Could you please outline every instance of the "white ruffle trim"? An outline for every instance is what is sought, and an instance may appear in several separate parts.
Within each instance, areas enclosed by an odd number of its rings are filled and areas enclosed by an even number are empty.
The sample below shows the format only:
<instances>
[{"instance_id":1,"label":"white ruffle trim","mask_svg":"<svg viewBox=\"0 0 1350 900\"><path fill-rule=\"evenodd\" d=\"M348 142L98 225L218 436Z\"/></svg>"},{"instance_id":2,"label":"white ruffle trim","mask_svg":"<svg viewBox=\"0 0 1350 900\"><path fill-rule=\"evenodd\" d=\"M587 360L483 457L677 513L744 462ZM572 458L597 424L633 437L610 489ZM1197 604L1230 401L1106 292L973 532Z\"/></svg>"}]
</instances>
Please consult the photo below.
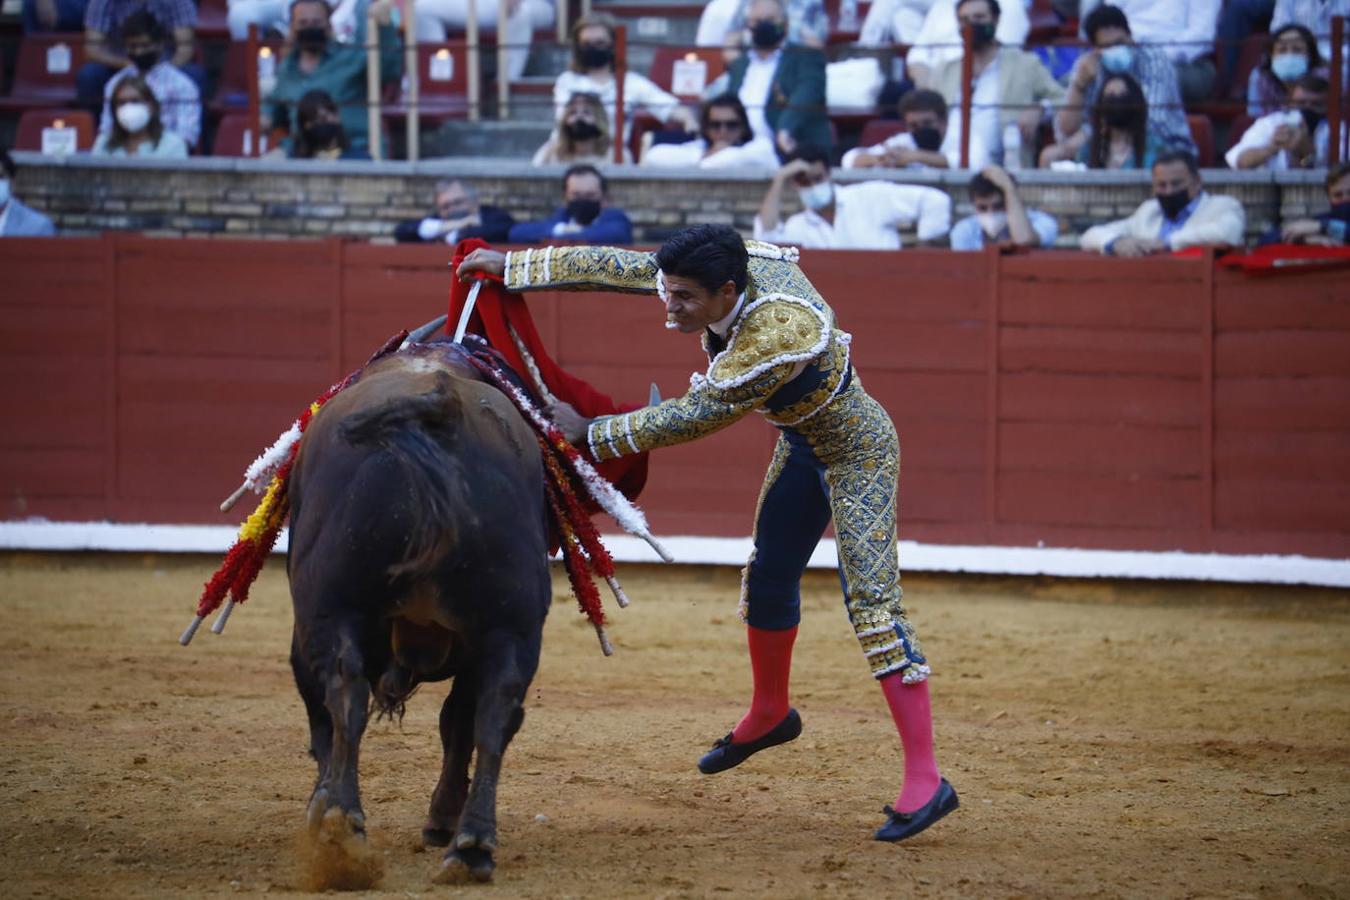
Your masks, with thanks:
<instances>
[{"instance_id":1,"label":"white ruffle trim","mask_svg":"<svg viewBox=\"0 0 1350 900\"><path fill-rule=\"evenodd\" d=\"M800 250L796 247L786 247L758 241L746 242L747 255L755 257L793 263L798 263L800 257Z\"/></svg>"},{"instance_id":2,"label":"white ruffle trim","mask_svg":"<svg viewBox=\"0 0 1350 900\"><path fill-rule=\"evenodd\" d=\"M931 668L926 664L915 664L908 661L904 661L873 673L875 678L879 679L898 671L905 670L901 680L905 684L917 684L925 681L931 676Z\"/></svg>"}]
</instances>

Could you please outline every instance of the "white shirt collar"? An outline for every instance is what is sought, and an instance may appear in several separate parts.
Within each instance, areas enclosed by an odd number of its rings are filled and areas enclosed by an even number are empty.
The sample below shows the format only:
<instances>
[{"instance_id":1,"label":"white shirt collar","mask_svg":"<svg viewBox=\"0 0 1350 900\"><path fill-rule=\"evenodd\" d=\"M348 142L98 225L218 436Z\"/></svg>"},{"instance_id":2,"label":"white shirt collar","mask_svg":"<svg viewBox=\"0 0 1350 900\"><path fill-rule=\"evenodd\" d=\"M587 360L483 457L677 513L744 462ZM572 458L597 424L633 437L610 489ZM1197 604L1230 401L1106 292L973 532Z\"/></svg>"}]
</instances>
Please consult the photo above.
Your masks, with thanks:
<instances>
[{"instance_id":1,"label":"white shirt collar","mask_svg":"<svg viewBox=\"0 0 1350 900\"><path fill-rule=\"evenodd\" d=\"M713 323L707 327L719 337L725 339L730 329L732 324L744 306L745 300L745 294L743 291L739 296L737 301L730 313L725 317L717 322Z\"/></svg>"}]
</instances>

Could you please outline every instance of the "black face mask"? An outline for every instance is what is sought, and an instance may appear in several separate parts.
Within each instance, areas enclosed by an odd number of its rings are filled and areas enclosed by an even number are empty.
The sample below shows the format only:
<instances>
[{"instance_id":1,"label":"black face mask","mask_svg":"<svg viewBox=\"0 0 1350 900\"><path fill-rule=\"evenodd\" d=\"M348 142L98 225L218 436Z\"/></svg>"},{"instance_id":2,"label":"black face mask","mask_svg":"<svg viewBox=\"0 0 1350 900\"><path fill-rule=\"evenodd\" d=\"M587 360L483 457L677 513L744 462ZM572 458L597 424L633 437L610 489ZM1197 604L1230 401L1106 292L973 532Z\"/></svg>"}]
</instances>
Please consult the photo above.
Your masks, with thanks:
<instances>
[{"instance_id":1,"label":"black face mask","mask_svg":"<svg viewBox=\"0 0 1350 900\"><path fill-rule=\"evenodd\" d=\"M1314 110L1305 108L1300 111L1302 115L1307 129L1310 135L1314 133L1325 117L1325 114Z\"/></svg>"},{"instance_id":2,"label":"black face mask","mask_svg":"<svg viewBox=\"0 0 1350 900\"><path fill-rule=\"evenodd\" d=\"M328 44L328 34L325 28L315 26L298 29L295 36L296 42L301 48L309 50L321 50Z\"/></svg>"},{"instance_id":3,"label":"black face mask","mask_svg":"<svg viewBox=\"0 0 1350 900\"><path fill-rule=\"evenodd\" d=\"M1128 128L1136 123L1140 111L1134 101L1126 96L1111 96L1102 98L1101 105L1101 113L1103 121L1109 126L1116 128Z\"/></svg>"},{"instance_id":4,"label":"black face mask","mask_svg":"<svg viewBox=\"0 0 1350 900\"><path fill-rule=\"evenodd\" d=\"M1172 220L1192 201L1187 189L1182 189L1172 193L1160 195L1155 195L1166 218Z\"/></svg>"},{"instance_id":5,"label":"black face mask","mask_svg":"<svg viewBox=\"0 0 1350 900\"><path fill-rule=\"evenodd\" d=\"M308 140L313 148L317 150L330 148L335 144L339 142L343 132L341 124L334 122L317 122L308 126L305 131Z\"/></svg>"},{"instance_id":6,"label":"black face mask","mask_svg":"<svg viewBox=\"0 0 1350 900\"><path fill-rule=\"evenodd\" d=\"M995 38L996 26L993 22L987 23L980 23L972 25L972 39L973 47L978 50L987 47L994 42Z\"/></svg>"},{"instance_id":7,"label":"black face mask","mask_svg":"<svg viewBox=\"0 0 1350 900\"><path fill-rule=\"evenodd\" d=\"M928 126L915 129L911 133L916 146L921 150L933 152L940 150L943 139L942 133L936 127Z\"/></svg>"},{"instance_id":8,"label":"black face mask","mask_svg":"<svg viewBox=\"0 0 1350 900\"><path fill-rule=\"evenodd\" d=\"M785 33L782 27L778 22L770 20L763 20L755 23L751 30L751 37L753 45L760 49L768 49L776 47L782 40Z\"/></svg>"},{"instance_id":9,"label":"black face mask","mask_svg":"<svg viewBox=\"0 0 1350 900\"><path fill-rule=\"evenodd\" d=\"M155 66L162 58L162 52L157 50L128 55L131 61L140 72L147 72Z\"/></svg>"},{"instance_id":10,"label":"black face mask","mask_svg":"<svg viewBox=\"0 0 1350 900\"><path fill-rule=\"evenodd\" d=\"M566 206L566 212L570 220L574 221L584 226L589 224L597 218L601 210L601 204L599 200L585 199L579 199L568 202Z\"/></svg>"},{"instance_id":11,"label":"black face mask","mask_svg":"<svg viewBox=\"0 0 1350 900\"><path fill-rule=\"evenodd\" d=\"M582 67L588 70L606 68L613 65L615 57L614 50L608 47L600 47L588 45L582 45L578 51L578 60Z\"/></svg>"},{"instance_id":12,"label":"black face mask","mask_svg":"<svg viewBox=\"0 0 1350 900\"><path fill-rule=\"evenodd\" d=\"M566 122L563 127L565 133L574 140L583 141L592 140L600 136L602 130L595 123L583 120Z\"/></svg>"}]
</instances>

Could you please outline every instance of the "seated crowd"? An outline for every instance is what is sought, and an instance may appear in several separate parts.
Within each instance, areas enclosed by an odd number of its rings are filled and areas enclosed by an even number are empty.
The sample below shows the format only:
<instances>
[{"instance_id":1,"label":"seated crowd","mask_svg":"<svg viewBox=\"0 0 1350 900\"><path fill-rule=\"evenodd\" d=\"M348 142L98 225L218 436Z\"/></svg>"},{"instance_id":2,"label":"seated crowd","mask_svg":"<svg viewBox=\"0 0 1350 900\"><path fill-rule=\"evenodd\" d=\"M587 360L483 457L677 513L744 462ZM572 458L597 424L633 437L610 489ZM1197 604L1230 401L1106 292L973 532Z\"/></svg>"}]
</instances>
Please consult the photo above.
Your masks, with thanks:
<instances>
[{"instance_id":1,"label":"seated crowd","mask_svg":"<svg viewBox=\"0 0 1350 900\"><path fill-rule=\"evenodd\" d=\"M973 250L989 242L1012 246L1049 246L1057 239L1055 219L1023 205L1013 172L1037 166L1059 170L1134 169L1152 173L1155 197L1128 219L1087 230L1082 247L1122 255L1203 244L1241 244L1243 208L1203 191L1197 160L1200 151L1186 112L1215 97L1217 81L1233 73L1244 38L1269 32L1269 46L1235 84L1243 115L1219 161L1234 169L1324 169L1337 140L1327 119L1331 16L1350 14L1350 0L1110 0L1069 0L1052 4L1083 43L1028 45L1031 0L873 0L857 30L856 47L896 49L896 65L875 93L880 111L896 121L883 140L845 149L829 111L837 83L827 51L840 48L822 0L709 0L699 21L697 44L719 49L726 70L706 84L698 108L618 60L615 21L600 13L574 22L567 67L552 85L552 133L533 155L534 164L568 166L560 208L549 220L506 227L511 240L620 240L633 229L624 213L610 205L600 164L760 171L770 182L753 229L756 236L809 246L898 247L900 230L916 230L919 241ZM286 39L264 84L261 146L271 139L269 155L305 159L369 159L387 138L369 133L369 85L381 85L380 102L396 96L405 74L396 0L229 0L229 33L238 40L251 25ZM194 0L23 0L25 31L84 30L83 61L76 78L78 101L97 117L93 154L169 159L205 153L204 100L209 79L200 62ZM892 179L834 184L829 173L841 169L969 169L972 216L951 225L951 203L945 192ZM555 21L549 0L512 0L506 17L507 79L521 79L533 32ZM419 41L441 41L464 24L466 0L421 0L414 26ZM484 225L421 226L479 218L477 213L425 219L400 239L436 240ZM488 33L497 27L496 1L478 0L478 16ZM781 217L782 191L795 186L803 211ZM964 35L970 43L971 97L963 97ZM453 182L466 204L478 202L463 184ZM367 73L368 58L378 58L379 72Z\"/></svg>"}]
</instances>

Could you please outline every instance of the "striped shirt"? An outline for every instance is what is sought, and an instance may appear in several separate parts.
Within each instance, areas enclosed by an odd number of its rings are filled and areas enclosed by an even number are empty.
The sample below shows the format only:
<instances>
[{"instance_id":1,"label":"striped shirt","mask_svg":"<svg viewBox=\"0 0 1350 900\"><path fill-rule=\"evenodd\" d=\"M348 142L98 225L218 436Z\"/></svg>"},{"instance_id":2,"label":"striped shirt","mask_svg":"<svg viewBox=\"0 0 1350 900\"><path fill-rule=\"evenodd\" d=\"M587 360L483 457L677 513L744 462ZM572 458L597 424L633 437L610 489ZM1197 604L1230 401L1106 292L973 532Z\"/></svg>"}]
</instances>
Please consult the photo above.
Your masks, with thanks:
<instances>
[{"instance_id":1,"label":"striped shirt","mask_svg":"<svg viewBox=\"0 0 1350 900\"><path fill-rule=\"evenodd\" d=\"M194 28L197 22L197 9L192 0L91 0L85 15L85 28L108 36L115 46L120 39L120 25L132 13L144 7L168 31L179 28Z\"/></svg>"}]
</instances>

